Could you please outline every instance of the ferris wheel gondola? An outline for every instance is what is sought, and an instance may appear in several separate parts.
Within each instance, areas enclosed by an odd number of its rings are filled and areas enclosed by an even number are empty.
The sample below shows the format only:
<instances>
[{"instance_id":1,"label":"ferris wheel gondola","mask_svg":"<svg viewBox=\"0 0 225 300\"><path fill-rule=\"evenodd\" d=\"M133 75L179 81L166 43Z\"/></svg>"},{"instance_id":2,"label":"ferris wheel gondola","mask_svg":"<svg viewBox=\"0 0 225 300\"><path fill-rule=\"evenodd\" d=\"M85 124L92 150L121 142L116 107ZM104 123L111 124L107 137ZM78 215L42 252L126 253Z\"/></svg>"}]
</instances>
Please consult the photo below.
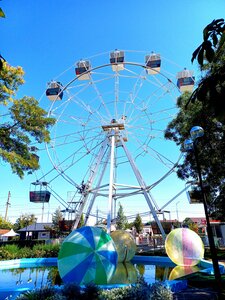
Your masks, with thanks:
<instances>
[{"instance_id":1,"label":"ferris wheel gondola","mask_svg":"<svg viewBox=\"0 0 225 300\"><path fill-rule=\"evenodd\" d=\"M146 68L147 66L146 71L149 75L156 74L160 72L161 62L161 58L160 54L151 53L150 55L146 55L145 60L146 66Z\"/></svg>"},{"instance_id":2,"label":"ferris wheel gondola","mask_svg":"<svg viewBox=\"0 0 225 300\"><path fill-rule=\"evenodd\" d=\"M110 55L110 62L112 65L112 70L114 71L118 71L116 72L123 70L124 70L124 60L125 56L124 55L124 51L114 50L116 51L111 52Z\"/></svg>"},{"instance_id":3,"label":"ferris wheel gondola","mask_svg":"<svg viewBox=\"0 0 225 300\"><path fill-rule=\"evenodd\" d=\"M52 81L48 84L48 87L46 91L46 96L47 96L49 100L53 101L58 100L62 100L63 96L63 88L61 83L60 82Z\"/></svg>"},{"instance_id":4,"label":"ferris wheel gondola","mask_svg":"<svg viewBox=\"0 0 225 300\"><path fill-rule=\"evenodd\" d=\"M189 70L185 69L177 73L177 85L181 92L192 92L194 87L195 79L195 77L193 75L193 71Z\"/></svg>"},{"instance_id":5,"label":"ferris wheel gondola","mask_svg":"<svg viewBox=\"0 0 225 300\"><path fill-rule=\"evenodd\" d=\"M30 190L30 202L37 203L48 203L50 199L51 194L47 189L48 182L44 182L36 181L31 184L35 187Z\"/></svg>"},{"instance_id":6,"label":"ferris wheel gondola","mask_svg":"<svg viewBox=\"0 0 225 300\"><path fill-rule=\"evenodd\" d=\"M78 79L79 80L89 80L90 78L90 73L88 72L91 68L90 61L86 60L79 60L81 61L77 62L77 67L75 68L75 72Z\"/></svg>"}]
</instances>

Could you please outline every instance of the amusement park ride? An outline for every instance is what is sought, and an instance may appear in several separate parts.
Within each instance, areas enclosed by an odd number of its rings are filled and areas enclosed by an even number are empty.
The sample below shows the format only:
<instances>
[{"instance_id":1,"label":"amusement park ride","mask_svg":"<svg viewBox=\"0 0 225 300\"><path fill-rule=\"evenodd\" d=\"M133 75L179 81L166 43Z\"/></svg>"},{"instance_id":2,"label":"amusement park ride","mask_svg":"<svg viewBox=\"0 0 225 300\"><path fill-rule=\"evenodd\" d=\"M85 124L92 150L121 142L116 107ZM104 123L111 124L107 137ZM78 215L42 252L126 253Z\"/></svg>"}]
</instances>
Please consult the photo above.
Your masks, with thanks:
<instances>
[{"instance_id":1,"label":"amusement park ride","mask_svg":"<svg viewBox=\"0 0 225 300\"><path fill-rule=\"evenodd\" d=\"M172 202L181 193L179 193L160 208L152 193L152 189L156 186L174 171L179 160L174 162L167 158L165 152L161 153L156 142L158 137L161 142L167 123L176 115L176 105L174 101L181 92L192 91L194 84L193 72L185 69L177 74L177 84L174 84L170 76L161 71L162 60L160 54L153 53L146 55L142 63L126 61L124 51L115 50L109 53L109 61L104 64L92 67L90 60L80 60L75 66L75 77L64 85L59 81L55 80L50 82L46 91L46 95L51 102L48 112L48 116L56 118L56 123L51 131L52 139L51 143L46 145L46 149L54 170L74 187L79 198L75 205L70 204L67 209L75 212L73 228L76 229L83 213L86 225L97 198L107 199L107 231L110 232L112 220L116 215L116 201L123 198L134 197L144 197L150 212L157 224L164 239L165 233L158 216L168 204ZM146 184L136 162L139 156L143 157L149 155L165 167L166 171L162 175L157 175L151 184ZM40 203L49 202L50 194L48 182L42 181L43 177L33 183L30 193L30 201ZM87 169L86 177L76 179L76 175L72 169L76 165L76 174L83 172L83 169ZM146 160L147 166L154 176L155 166L151 167ZM129 171L124 172L123 165L129 166ZM127 179L131 173L135 182ZM119 175L118 167L123 169ZM124 182L129 180L129 184ZM78 164L82 161L82 165Z\"/></svg>"}]
</instances>

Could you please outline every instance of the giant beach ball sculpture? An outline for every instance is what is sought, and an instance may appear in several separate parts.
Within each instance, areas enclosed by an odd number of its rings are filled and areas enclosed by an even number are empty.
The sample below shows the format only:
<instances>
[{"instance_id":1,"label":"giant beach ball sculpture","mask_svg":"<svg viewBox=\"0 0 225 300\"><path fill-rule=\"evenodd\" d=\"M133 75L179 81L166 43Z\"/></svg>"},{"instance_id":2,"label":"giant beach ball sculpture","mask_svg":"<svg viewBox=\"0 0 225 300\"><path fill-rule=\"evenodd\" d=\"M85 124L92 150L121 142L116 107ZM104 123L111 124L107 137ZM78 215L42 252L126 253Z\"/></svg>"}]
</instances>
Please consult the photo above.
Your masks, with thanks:
<instances>
[{"instance_id":1,"label":"giant beach ball sculpture","mask_svg":"<svg viewBox=\"0 0 225 300\"><path fill-rule=\"evenodd\" d=\"M73 282L83 285L91 283L100 284L107 284L114 273L117 265L117 258L118 258L114 242L110 236L103 229L89 226L85 226L73 231L72 231L62 244L58 257L58 268L60 276L64 283Z\"/></svg>"},{"instance_id":2,"label":"giant beach ball sculpture","mask_svg":"<svg viewBox=\"0 0 225 300\"><path fill-rule=\"evenodd\" d=\"M115 244L118 255L118 262L127 262L131 260L134 256L136 252L136 244L133 237L129 232L122 230L117 230L113 232L112 231L111 236Z\"/></svg>"},{"instance_id":3,"label":"giant beach ball sculpture","mask_svg":"<svg viewBox=\"0 0 225 300\"><path fill-rule=\"evenodd\" d=\"M173 262L179 266L193 266L197 265L204 256L204 245L201 239L198 234L191 230L187 228L178 228L171 231L168 235L165 242L165 246L166 252L169 257Z\"/></svg>"}]
</instances>

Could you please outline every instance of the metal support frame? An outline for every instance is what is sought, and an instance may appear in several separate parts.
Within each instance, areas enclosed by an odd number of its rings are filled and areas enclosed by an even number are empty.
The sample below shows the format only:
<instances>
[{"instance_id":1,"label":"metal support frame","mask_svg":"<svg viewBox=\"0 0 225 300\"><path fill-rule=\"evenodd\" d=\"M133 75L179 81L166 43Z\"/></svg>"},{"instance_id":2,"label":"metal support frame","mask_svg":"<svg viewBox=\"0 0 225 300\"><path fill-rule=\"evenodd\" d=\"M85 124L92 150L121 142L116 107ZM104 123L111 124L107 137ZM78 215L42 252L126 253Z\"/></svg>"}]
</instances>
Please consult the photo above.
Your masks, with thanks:
<instances>
[{"instance_id":1,"label":"metal support frame","mask_svg":"<svg viewBox=\"0 0 225 300\"><path fill-rule=\"evenodd\" d=\"M87 222L91 212L93 205L98 193L99 188L101 184L103 177L105 173L106 167L108 162L109 154L107 158L105 161L102 172L101 171L100 177L97 184L97 188L95 189L94 189L93 193L92 198L88 207L85 218L85 222L84 223L86 227L87 223Z\"/></svg>"},{"instance_id":2,"label":"metal support frame","mask_svg":"<svg viewBox=\"0 0 225 300\"><path fill-rule=\"evenodd\" d=\"M107 233L110 233L111 229L112 210L113 197L114 183L114 167L115 149L115 130L112 130L111 135L112 133L110 140L111 138L111 144L110 163L110 171L109 186L108 205L107 224Z\"/></svg>"},{"instance_id":3,"label":"metal support frame","mask_svg":"<svg viewBox=\"0 0 225 300\"><path fill-rule=\"evenodd\" d=\"M164 230L160 222L152 204L150 197L151 197L150 193L147 193L146 188L147 190L147 186L144 181L131 156L122 138L120 138L121 143L124 150L130 163L137 180L141 187L143 191L143 194L146 200L152 214L159 228L161 233L164 240L166 239L166 235Z\"/></svg>"},{"instance_id":4,"label":"metal support frame","mask_svg":"<svg viewBox=\"0 0 225 300\"><path fill-rule=\"evenodd\" d=\"M85 224L86 224L95 200L97 196L104 196L108 198L107 227L107 232L110 233L113 207L113 199L117 199L114 197L122 198L132 196L136 194L140 195L141 194L144 196L149 207L150 211L154 218L159 228L163 238L165 240L166 236L165 232L155 210L153 205L155 202L149 191L149 187L145 183L132 157L125 144L125 142L120 132L125 128L120 128L113 124L113 128L111 124L108 126L104 126L103 131L107 132L106 137L107 137L103 144L95 162L94 167L90 175L88 182L88 188L84 191L81 199L80 206L75 219L74 229L76 229L78 225L85 206L87 202L89 195L93 194L88 206L85 219ZM131 166L139 186L135 186L120 184L115 182L115 150L118 145L122 147ZM105 173L109 158L110 158L109 171L109 184L101 186L102 179ZM99 176L98 181L96 187L92 186L97 174ZM100 173L99 171L101 162L103 161L104 155L106 158L102 169ZM126 192L120 193L115 194L117 188L120 189L120 188ZM109 152L106 154L107 150Z\"/></svg>"},{"instance_id":5,"label":"metal support frame","mask_svg":"<svg viewBox=\"0 0 225 300\"><path fill-rule=\"evenodd\" d=\"M96 163L93 170L91 170L91 173L86 185L88 185L83 192L83 194L80 202L80 206L78 211L75 217L75 222L73 228L74 229L76 229L78 225L82 214L88 198L89 194L88 189L90 189L96 176L98 170L101 162L105 154L108 143L108 141L106 138L102 145L100 152L97 158Z\"/></svg>"}]
</instances>

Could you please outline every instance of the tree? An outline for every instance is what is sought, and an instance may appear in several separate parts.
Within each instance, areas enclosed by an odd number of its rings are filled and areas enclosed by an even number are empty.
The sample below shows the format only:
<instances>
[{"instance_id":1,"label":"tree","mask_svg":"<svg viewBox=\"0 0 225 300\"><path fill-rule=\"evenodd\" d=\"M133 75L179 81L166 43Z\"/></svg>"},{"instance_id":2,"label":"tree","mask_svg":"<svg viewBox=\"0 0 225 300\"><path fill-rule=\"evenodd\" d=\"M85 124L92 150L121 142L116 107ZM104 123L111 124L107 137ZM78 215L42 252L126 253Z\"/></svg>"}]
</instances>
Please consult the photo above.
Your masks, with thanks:
<instances>
[{"instance_id":1,"label":"tree","mask_svg":"<svg viewBox=\"0 0 225 300\"><path fill-rule=\"evenodd\" d=\"M225 24L224 19L216 19L218 20L214 20L204 28L203 33L203 41L192 54L192 62L197 58L198 62L202 68L204 66L204 62L205 60L209 62L210 64L214 60L216 55L218 56L218 51L219 53L225 41ZM216 49L216 53L215 52Z\"/></svg>"},{"instance_id":2,"label":"tree","mask_svg":"<svg viewBox=\"0 0 225 300\"><path fill-rule=\"evenodd\" d=\"M63 215L59 206L55 211L52 216L52 221L53 225L50 229L54 231L54 235L55 237L59 237L62 232L61 228L60 227L60 223L63 219Z\"/></svg>"},{"instance_id":3,"label":"tree","mask_svg":"<svg viewBox=\"0 0 225 300\"><path fill-rule=\"evenodd\" d=\"M134 228L135 227L138 234L142 231L143 227L143 225L141 217L139 214L137 214L135 219L133 223Z\"/></svg>"},{"instance_id":4,"label":"tree","mask_svg":"<svg viewBox=\"0 0 225 300\"><path fill-rule=\"evenodd\" d=\"M59 227L59 222L63 220L63 215L59 206L55 211L52 216L52 221L54 229L56 227L60 228Z\"/></svg>"},{"instance_id":5,"label":"tree","mask_svg":"<svg viewBox=\"0 0 225 300\"><path fill-rule=\"evenodd\" d=\"M212 21L203 31L203 42L194 52L192 56L192 62L197 58L201 68L203 70L202 77L196 89L192 94L186 93L179 98L177 103L179 110L177 117L169 124L165 133L165 137L176 142L182 151L184 140L189 137L189 133L192 126L198 125L204 128L206 134L198 142L198 149L202 172L205 190L207 189L207 204L212 217L225 220L225 177L224 173L225 163L225 156L224 152L225 148L225 128L224 124L225 120L225 101L224 97L225 91L225 24L223 19ZM177 167L177 174L179 178L187 180L193 179L198 180L197 175L196 161L192 151L186 154L183 162Z\"/></svg>"},{"instance_id":6,"label":"tree","mask_svg":"<svg viewBox=\"0 0 225 300\"><path fill-rule=\"evenodd\" d=\"M16 221L13 227L14 230L17 231L22 228L24 228L36 222L37 219L34 214L22 214Z\"/></svg>"},{"instance_id":7,"label":"tree","mask_svg":"<svg viewBox=\"0 0 225 300\"><path fill-rule=\"evenodd\" d=\"M187 104L187 107L190 102L201 101L204 107L207 106L212 114L220 121L224 123L225 121L225 102L224 98L225 90L225 24L224 19L217 19L219 20L214 20L204 28L203 33L203 41L201 45L193 52L192 57L192 63L196 58L201 68L204 72L202 78L198 84L198 86L191 96Z\"/></svg>"},{"instance_id":8,"label":"tree","mask_svg":"<svg viewBox=\"0 0 225 300\"><path fill-rule=\"evenodd\" d=\"M84 214L82 214L79 222L77 228L79 228L83 226L84 226Z\"/></svg>"},{"instance_id":9,"label":"tree","mask_svg":"<svg viewBox=\"0 0 225 300\"><path fill-rule=\"evenodd\" d=\"M193 222L191 218L185 218L183 222L183 225L185 225L190 229L196 232L197 234L198 232L198 225L194 222Z\"/></svg>"},{"instance_id":10,"label":"tree","mask_svg":"<svg viewBox=\"0 0 225 300\"><path fill-rule=\"evenodd\" d=\"M0 216L0 229L11 229L13 226L11 222L5 221L5 219L4 218Z\"/></svg>"},{"instance_id":11,"label":"tree","mask_svg":"<svg viewBox=\"0 0 225 300\"><path fill-rule=\"evenodd\" d=\"M197 144L202 173L203 181L205 188L207 187L207 197L208 207L212 216L225 221L225 198L223 197L225 189L225 126L217 120L211 112L210 107L197 100L193 103L189 104L187 110L186 105L190 98L190 93L186 93L178 98L177 104L179 111L175 119L170 122L165 132L165 137L176 142L177 145L180 146L180 150L184 151L183 146L184 140L190 137L190 130L193 126L198 125L204 128L205 134L201 139L199 139ZM198 182L196 161L193 151L186 153L182 162L177 167L177 174L180 179L185 180L194 180Z\"/></svg>"},{"instance_id":12,"label":"tree","mask_svg":"<svg viewBox=\"0 0 225 300\"><path fill-rule=\"evenodd\" d=\"M119 230L125 230L126 228L126 226L128 222L126 216L124 214L123 208L120 202L119 204L119 208L117 213L116 224L116 228Z\"/></svg>"},{"instance_id":13,"label":"tree","mask_svg":"<svg viewBox=\"0 0 225 300\"><path fill-rule=\"evenodd\" d=\"M0 53L0 71L3 67L3 63L5 60ZM1 7L0 10L0 18L5 18L5 14L3 10L2 9Z\"/></svg>"},{"instance_id":14,"label":"tree","mask_svg":"<svg viewBox=\"0 0 225 300\"><path fill-rule=\"evenodd\" d=\"M16 93L18 89L24 82L23 77L24 73L22 68L9 66L6 62L3 62L3 67L0 71L0 103L5 109L5 114L1 115L0 132L0 157L5 161L11 165L11 170L21 178L24 176L24 172L32 171L39 168L38 156L31 152L31 143L34 142L41 143L50 141L49 127L55 123L55 119L47 117L47 112L39 106L38 101L31 97L26 96L21 99L15 99Z\"/></svg>"}]
</instances>

